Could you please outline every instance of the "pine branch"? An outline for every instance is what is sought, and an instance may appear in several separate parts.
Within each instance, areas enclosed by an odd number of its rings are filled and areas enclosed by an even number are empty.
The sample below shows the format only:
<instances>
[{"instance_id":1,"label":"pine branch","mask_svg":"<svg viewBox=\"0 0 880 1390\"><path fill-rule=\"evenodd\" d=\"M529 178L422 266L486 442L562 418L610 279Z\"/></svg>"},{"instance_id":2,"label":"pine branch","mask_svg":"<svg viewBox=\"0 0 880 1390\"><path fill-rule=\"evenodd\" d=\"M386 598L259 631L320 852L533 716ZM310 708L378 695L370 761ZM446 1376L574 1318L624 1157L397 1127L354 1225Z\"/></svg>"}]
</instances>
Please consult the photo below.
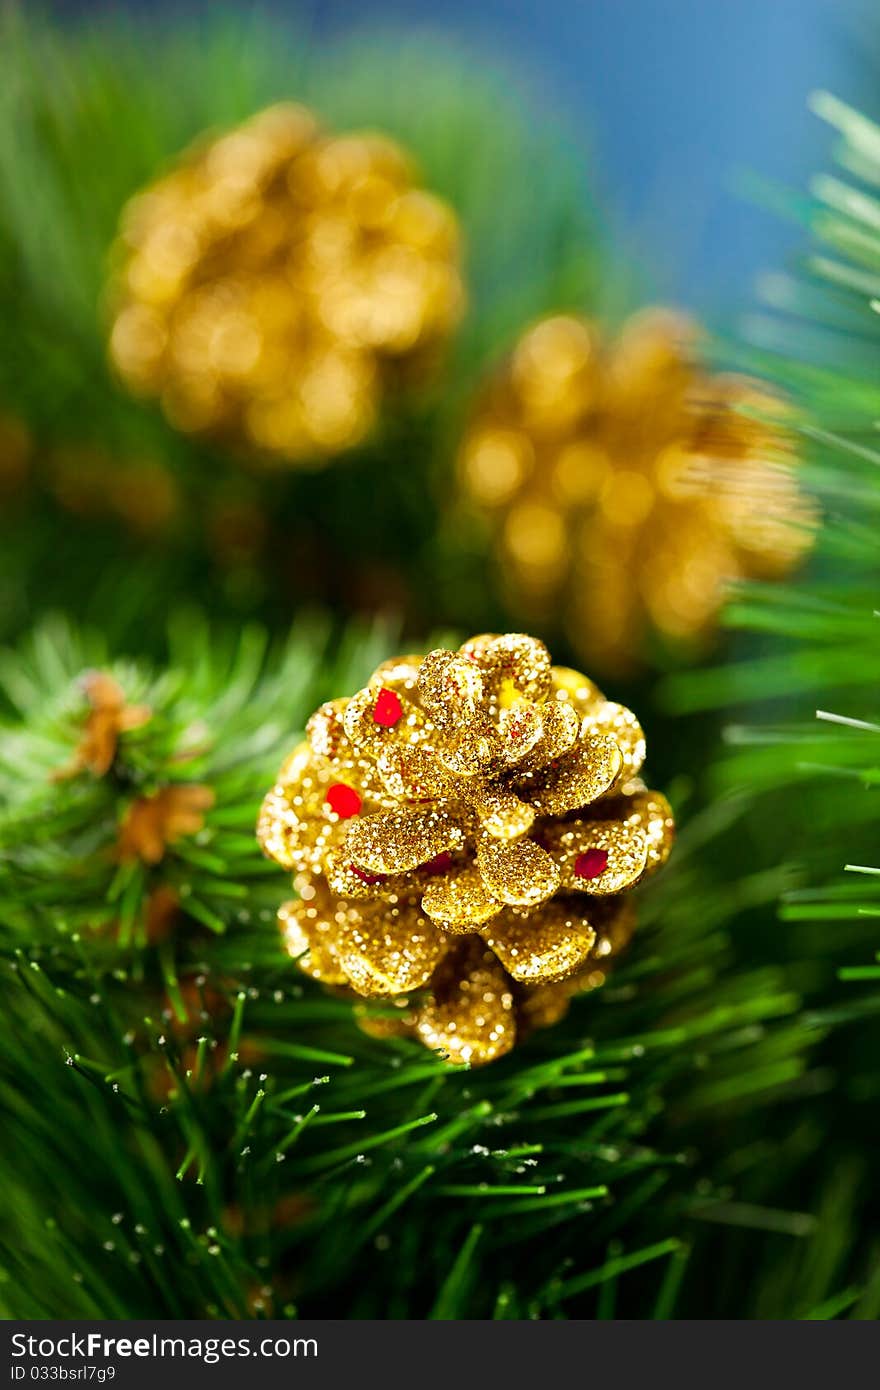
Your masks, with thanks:
<instances>
[{"instance_id":1,"label":"pine branch","mask_svg":"<svg viewBox=\"0 0 880 1390\"><path fill-rule=\"evenodd\" d=\"M813 1259L805 1317L871 1317L877 1308L877 1252L865 1235L876 1218L869 1159L873 1144L873 1106L880 1091L876 1060L880 1038L876 919L879 914L875 789L880 779L880 729L877 592L880 569L877 419L880 414L880 324L877 274L880 267L880 128L835 98L819 93L813 109L839 130L838 174L814 179L809 218L818 248L798 278L770 285L774 317L759 326L758 342L771 350L758 359L768 375L801 396L811 415L802 435L815 487L826 512L812 572L789 588L755 585L740 591L728 609L729 624L753 635L759 652L732 666L683 675L666 682L667 705L678 713L750 703L743 720L727 730L728 753L711 772L710 785L717 796L750 789L744 801L748 819L782 862L799 863L798 882L781 894L780 926L804 957L802 985L828 961L836 983L813 993L813 1022L830 1033L819 1054L835 1101L813 1107L814 1123L825 1128L824 1161L807 1165L821 1189L816 1227L825 1234ZM774 700L783 713L771 723L754 711L758 701Z\"/></svg>"},{"instance_id":2,"label":"pine branch","mask_svg":"<svg viewBox=\"0 0 880 1390\"><path fill-rule=\"evenodd\" d=\"M718 1261L718 1229L706 1210L734 1211L740 1228L779 1231L778 1240L805 1239L796 1219L768 1212L766 1199L730 1206L730 1177L763 1171L758 1138L769 1141L770 1121L823 1082L809 1060L825 1029L806 1017L784 969L735 963L726 930L733 919L773 890L763 875L721 888L709 866L718 813L691 820L676 869L644 902L638 945L604 989L509 1059L476 1072L450 1066L407 1041L380 1042L359 1032L351 1003L305 983L282 951L271 919L287 885L260 857L252 836L255 802L315 701L355 684L377 657L378 632L333 648L321 627L301 629L273 656L253 634L230 646L191 620L170 642L172 663L163 671L116 659L64 625L38 630L20 654L6 653L1 666L10 713L1 772L8 798L1 877L4 1029L0 1035L0 1090L12 1116L14 1142L4 1147L0 1170L10 1220L4 1255L6 1308L12 1314L168 1316L339 1311L351 1316L594 1315L614 1291L617 1310L671 1316L689 1283ZM196 778L215 793L201 832L172 841L130 888L110 857L132 793ZM76 754L93 709L74 680L84 662L97 661L152 717L118 737L117 754L105 775L51 776ZM179 895L179 915L163 940L144 940L145 906L160 886Z\"/></svg>"}]
</instances>

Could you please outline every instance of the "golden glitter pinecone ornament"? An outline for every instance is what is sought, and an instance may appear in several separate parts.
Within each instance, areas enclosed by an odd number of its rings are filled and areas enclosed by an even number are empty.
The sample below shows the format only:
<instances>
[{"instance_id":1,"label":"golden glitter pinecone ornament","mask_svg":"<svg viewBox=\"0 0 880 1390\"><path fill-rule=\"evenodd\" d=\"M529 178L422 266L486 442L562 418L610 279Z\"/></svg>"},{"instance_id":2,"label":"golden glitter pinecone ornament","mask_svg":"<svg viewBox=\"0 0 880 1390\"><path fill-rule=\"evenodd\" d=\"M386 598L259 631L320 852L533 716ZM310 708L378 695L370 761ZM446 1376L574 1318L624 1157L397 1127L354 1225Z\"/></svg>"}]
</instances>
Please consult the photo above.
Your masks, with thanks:
<instances>
[{"instance_id":1,"label":"golden glitter pinecone ornament","mask_svg":"<svg viewBox=\"0 0 880 1390\"><path fill-rule=\"evenodd\" d=\"M478 635L459 648L386 661L357 695L323 705L308 723L308 739L290 755L262 808L257 834L266 853L293 873L298 896L279 912L286 945L306 973L327 984L403 1004L387 1027L407 1029L458 1061L485 1062L508 1051L522 1032L561 1015L573 990L602 982L601 963L629 939L633 923L627 891L664 862L672 845L673 821L667 801L638 780L646 749L642 731L632 712L606 700L591 680L574 671L552 666L546 646L526 634Z\"/></svg>"},{"instance_id":2,"label":"golden glitter pinecone ornament","mask_svg":"<svg viewBox=\"0 0 880 1390\"><path fill-rule=\"evenodd\" d=\"M271 461L312 465L358 443L373 425L383 393L429 368L460 316L463 303L456 219L446 204L416 186L408 158L393 141L374 134L323 134L311 113L295 104L271 107L225 135L192 150L173 170L130 201L122 216L109 354L132 391L159 398L170 420L182 430L209 434Z\"/></svg>"},{"instance_id":3,"label":"golden glitter pinecone ornament","mask_svg":"<svg viewBox=\"0 0 880 1390\"><path fill-rule=\"evenodd\" d=\"M491 519L502 582L519 608L543 619L561 613L574 648L600 670L622 672L638 664L653 633L675 644L699 642L712 628L729 581L749 577L778 577L789 571L811 546L816 514L798 484L792 434L785 429L785 407L760 385L743 378L706 373L697 363L695 324L666 310L647 310L631 319L613 341L603 340L595 324L571 317L548 318L527 331L479 399L459 454L464 493Z\"/></svg>"}]
</instances>

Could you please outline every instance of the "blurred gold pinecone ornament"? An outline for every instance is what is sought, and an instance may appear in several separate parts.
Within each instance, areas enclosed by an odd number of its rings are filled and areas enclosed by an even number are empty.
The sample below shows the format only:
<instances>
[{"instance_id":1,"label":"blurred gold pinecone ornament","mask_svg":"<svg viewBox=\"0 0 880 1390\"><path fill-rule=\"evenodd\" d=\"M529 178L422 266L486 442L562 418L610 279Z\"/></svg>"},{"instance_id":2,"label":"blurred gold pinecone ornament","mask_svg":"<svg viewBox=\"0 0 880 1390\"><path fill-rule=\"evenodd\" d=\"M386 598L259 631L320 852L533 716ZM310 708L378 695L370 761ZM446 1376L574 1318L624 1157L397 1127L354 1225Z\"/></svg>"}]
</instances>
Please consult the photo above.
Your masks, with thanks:
<instances>
[{"instance_id":1,"label":"blurred gold pinecone ornament","mask_svg":"<svg viewBox=\"0 0 880 1390\"><path fill-rule=\"evenodd\" d=\"M585 675L552 665L544 644L522 634L476 636L455 652L444 649L385 662L356 696L327 703L309 721L306 740L287 760L263 805L257 833L265 853L293 872L298 898L282 906L280 920L287 949L307 975L399 1006L367 1024L371 1031L408 1031L458 1061L484 1062L505 1054L526 1031L561 1017L573 992L602 983L605 961L628 940L634 923L627 891L664 862L673 841L673 822L668 803L638 779L646 748L643 733L631 711L607 701Z\"/></svg>"},{"instance_id":2,"label":"blurred gold pinecone ornament","mask_svg":"<svg viewBox=\"0 0 880 1390\"><path fill-rule=\"evenodd\" d=\"M392 140L376 134L323 134L311 113L297 105L277 105L184 156L177 166L130 201L123 213L116 257L110 356L131 391L160 399L169 420L184 431L209 434L252 455L287 464L314 465L361 441L375 422L383 395L426 374L461 316L463 300L456 218L442 201L417 187L407 156Z\"/></svg>"},{"instance_id":3,"label":"blurred gold pinecone ornament","mask_svg":"<svg viewBox=\"0 0 880 1390\"><path fill-rule=\"evenodd\" d=\"M604 341L594 323L571 317L549 318L528 330L482 392L466 432L458 461L465 495L489 519L501 581L513 605L541 621L560 614L574 648L600 670L622 672L641 664L652 633L673 644L698 644L713 628L728 582L742 578L783 576L810 550L816 510L800 488L785 406L760 384L740 377L710 374L697 365L695 324L659 308L629 319L616 339Z\"/></svg>"}]
</instances>

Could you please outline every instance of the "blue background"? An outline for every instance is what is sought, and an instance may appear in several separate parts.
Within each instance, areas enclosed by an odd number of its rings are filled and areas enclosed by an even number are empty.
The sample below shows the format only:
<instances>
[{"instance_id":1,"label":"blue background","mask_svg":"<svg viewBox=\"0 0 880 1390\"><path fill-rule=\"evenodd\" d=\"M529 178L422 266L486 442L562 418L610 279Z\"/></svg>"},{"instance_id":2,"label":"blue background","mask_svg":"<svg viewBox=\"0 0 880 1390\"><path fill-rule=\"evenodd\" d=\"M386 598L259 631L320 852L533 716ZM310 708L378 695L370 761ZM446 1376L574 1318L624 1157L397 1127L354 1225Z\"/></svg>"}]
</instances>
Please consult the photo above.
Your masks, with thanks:
<instances>
[{"instance_id":1,"label":"blue background","mask_svg":"<svg viewBox=\"0 0 880 1390\"><path fill-rule=\"evenodd\" d=\"M616 217L626 248L637 256L653 293L717 319L748 302L759 273L785 265L804 243L801 229L761 206L753 189L745 192L745 174L803 191L811 173L825 164L832 136L805 106L811 90L826 86L845 99L871 107L864 50L880 38L880 15L861 0L441 0L322 0L310 8L319 31L337 33L378 21L453 35L474 51L505 60L527 76L542 103L559 115L583 144L605 202Z\"/></svg>"},{"instance_id":2,"label":"blue background","mask_svg":"<svg viewBox=\"0 0 880 1390\"><path fill-rule=\"evenodd\" d=\"M321 35L348 35L362 28L393 27L451 38L488 62L505 65L524 78L541 106L560 119L584 153L602 202L614 216L624 251L635 258L649 293L695 309L718 324L747 305L760 272L784 267L804 244L803 230L761 206L754 189L745 191L746 174L803 192L811 173L827 164L831 135L805 106L811 91L822 86L876 114L879 94L871 90L868 50L880 57L880 8L870 0L275 0L262 8L289 15ZM114 8L157 13L199 11L199 0L130 0ZM60 11L96 14L102 7L80 0L61 0Z\"/></svg>"}]
</instances>

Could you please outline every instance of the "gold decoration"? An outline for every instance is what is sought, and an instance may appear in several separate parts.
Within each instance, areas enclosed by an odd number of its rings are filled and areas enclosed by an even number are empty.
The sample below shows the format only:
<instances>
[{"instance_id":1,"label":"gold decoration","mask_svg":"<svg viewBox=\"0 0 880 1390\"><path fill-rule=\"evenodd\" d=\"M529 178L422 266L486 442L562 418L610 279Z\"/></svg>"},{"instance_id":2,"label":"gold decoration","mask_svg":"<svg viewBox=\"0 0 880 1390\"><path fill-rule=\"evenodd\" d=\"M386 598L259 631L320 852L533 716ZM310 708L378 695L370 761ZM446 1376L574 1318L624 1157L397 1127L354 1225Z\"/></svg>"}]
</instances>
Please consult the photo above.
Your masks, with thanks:
<instances>
[{"instance_id":1,"label":"gold decoration","mask_svg":"<svg viewBox=\"0 0 880 1390\"><path fill-rule=\"evenodd\" d=\"M153 794L139 797L129 806L119 830L117 849L119 860L124 862L136 859L147 865L155 865L161 862L168 846L184 836L196 834L204 827L204 813L214 804L214 794L210 788L197 784L174 784L162 788Z\"/></svg>"},{"instance_id":2,"label":"gold decoration","mask_svg":"<svg viewBox=\"0 0 880 1390\"><path fill-rule=\"evenodd\" d=\"M476 936L463 937L451 945L428 987L415 998L400 996L379 1006L366 1001L357 1005L357 1020L362 1030L377 1038L412 1037L437 1050L441 1050L452 1062L479 1065L497 1059L536 1030L552 1026L566 1015L572 998L604 985L607 972L602 962L623 949L635 930L635 913L632 901L622 896L596 900L591 913L597 935L588 963L571 976L526 987L508 974L492 951Z\"/></svg>"},{"instance_id":3,"label":"gold decoration","mask_svg":"<svg viewBox=\"0 0 880 1390\"><path fill-rule=\"evenodd\" d=\"M286 761L262 808L257 834L264 851L293 874L298 897L282 906L279 917L286 948L306 973L326 984L401 1004L393 1023L462 1061L487 1061L509 1050L519 1033L564 1007L575 980L589 988L602 980L599 964L621 947L631 930L625 893L665 860L672 845L673 822L668 803L638 780L646 743L635 718L577 672L553 666L545 645L523 634L477 636L459 648L386 661L357 695L323 705L308 723L307 738Z\"/></svg>"},{"instance_id":4,"label":"gold decoration","mask_svg":"<svg viewBox=\"0 0 880 1390\"><path fill-rule=\"evenodd\" d=\"M116 757L119 738L122 733L138 728L151 718L151 709L145 705L129 705L120 686L109 674L98 671L89 671L82 677L80 683L90 707L79 743L69 764L55 774L55 780L64 780L86 770L95 778L103 777L110 769Z\"/></svg>"},{"instance_id":5,"label":"gold decoration","mask_svg":"<svg viewBox=\"0 0 880 1390\"><path fill-rule=\"evenodd\" d=\"M382 393L429 368L460 316L463 304L456 219L446 204L416 186L409 160L392 140L373 134L328 135L320 130L312 114L295 104L270 107L235 129L190 151L178 166L129 202L121 222L110 355L125 382L137 394L159 398L170 421L184 431L210 434L272 461L314 465L361 441L374 423Z\"/></svg>"},{"instance_id":6,"label":"gold decoration","mask_svg":"<svg viewBox=\"0 0 880 1390\"><path fill-rule=\"evenodd\" d=\"M630 320L616 339L604 342L596 325L570 317L547 318L528 331L482 394L464 439L459 462L464 491L490 520L502 580L518 607L543 620L561 612L575 649L600 669L621 672L637 664L652 630L673 643L699 641L711 630L729 580L785 575L811 547L816 515L798 483L792 434L785 428L785 408L761 384L733 376L712 376L697 364L695 325L669 312L650 309Z\"/></svg>"}]
</instances>

